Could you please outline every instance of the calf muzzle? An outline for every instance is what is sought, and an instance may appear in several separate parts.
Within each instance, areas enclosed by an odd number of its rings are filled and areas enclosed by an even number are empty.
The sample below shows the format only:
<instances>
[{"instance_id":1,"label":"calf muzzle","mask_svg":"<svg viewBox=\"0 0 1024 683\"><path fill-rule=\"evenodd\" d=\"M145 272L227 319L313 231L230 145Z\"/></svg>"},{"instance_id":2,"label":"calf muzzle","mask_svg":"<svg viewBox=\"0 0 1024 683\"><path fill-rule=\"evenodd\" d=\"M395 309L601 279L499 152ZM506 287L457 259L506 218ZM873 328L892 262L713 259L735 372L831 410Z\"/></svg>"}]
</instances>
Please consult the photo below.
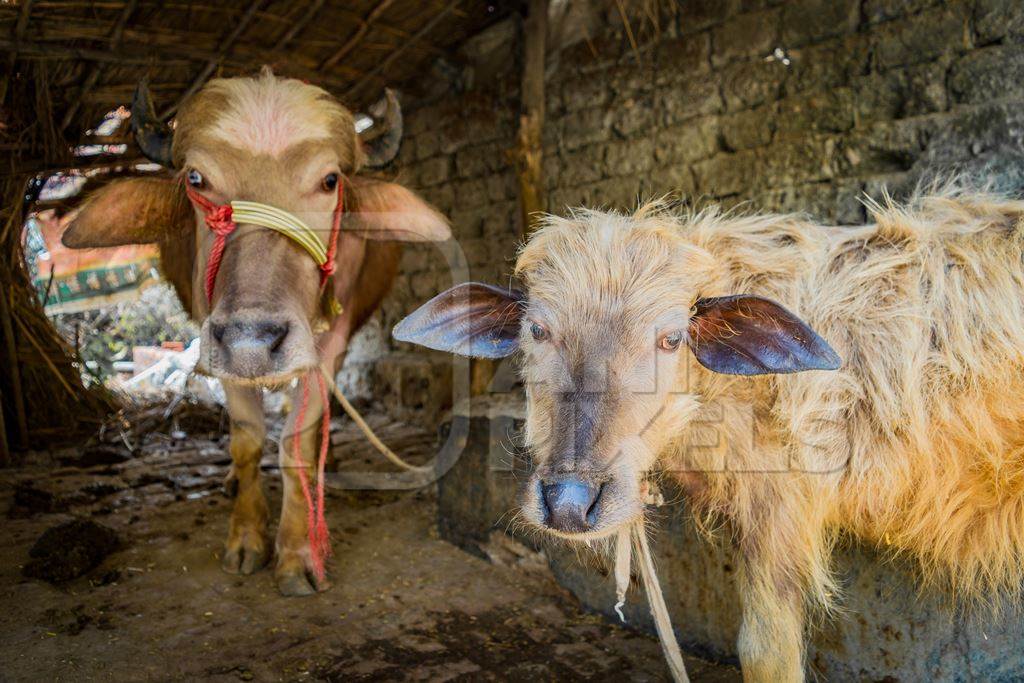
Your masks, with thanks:
<instances>
[{"instance_id":1,"label":"calf muzzle","mask_svg":"<svg viewBox=\"0 0 1024 683\"><path fill-rule=\"evenodd\" d=\"M558 482L541 484L541 498L544 511L544 522L546 526L564 533L585 533L597 524L596 508L602 487L597 484L584 482L578 479L567 479Z\"/></svg>"}]
</instances>

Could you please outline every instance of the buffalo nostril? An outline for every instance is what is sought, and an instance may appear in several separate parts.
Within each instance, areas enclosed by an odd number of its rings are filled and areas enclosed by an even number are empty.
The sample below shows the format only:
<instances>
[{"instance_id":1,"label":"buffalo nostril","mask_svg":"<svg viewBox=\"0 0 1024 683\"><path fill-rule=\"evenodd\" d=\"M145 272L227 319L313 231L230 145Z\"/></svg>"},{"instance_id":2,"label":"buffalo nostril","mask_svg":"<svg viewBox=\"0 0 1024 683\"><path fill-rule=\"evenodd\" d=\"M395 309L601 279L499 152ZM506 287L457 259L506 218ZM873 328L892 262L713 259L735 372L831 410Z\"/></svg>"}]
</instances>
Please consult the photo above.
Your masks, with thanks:
<instances>
[{"instance_id":1,"label":"buffalo nostril","mask_svg":"<svg viewBox=\"0 0 1024 683\"><path fill-rule=\"evenodd\" d=\"M550 484L542 484L541 491L545 512L545 523L551 528L566 532L584 532L595 526L597 522L596 508L602 487L593 483L589 483L576 479L568 479Z\"/></svg>"},{"instance_id":2,"label":"buffalo nostril","mask_svg":"<svg viewBox=\"0 0 1024 683\"><path fill-rule=\"evenodd\" d=\"M597 511L598 503L604 490L604 486L603 484L599 486L596 494L586 513L586 518L588 523L591 528L597 526Z\"/></svg>"},{"instance_id":3,"label":"buffalo nostril","mask_svg":"<svg viewBox=\"0 0 1024 683\"><path fill-rule=\"evenodd\" d=\"M265 342L272 353L278 351L282 345L289 331L289 327L287 323L261 323L257 332L257 338L261 341Z\"/></svg>"},{"instance_id":4,"label":"buffalo nostril","mask_svg":"<svg viewBox=\"0 0 1024 683\"><path fill-rule=\"evenodd\" d=\"M223 323L210 323L210 334L215 341L233 352L238 351L272 353L280 349L289 332L289 326L288 322L270 321L249 322L243 321L231 321Z\"/></svg>"}]
</instances>

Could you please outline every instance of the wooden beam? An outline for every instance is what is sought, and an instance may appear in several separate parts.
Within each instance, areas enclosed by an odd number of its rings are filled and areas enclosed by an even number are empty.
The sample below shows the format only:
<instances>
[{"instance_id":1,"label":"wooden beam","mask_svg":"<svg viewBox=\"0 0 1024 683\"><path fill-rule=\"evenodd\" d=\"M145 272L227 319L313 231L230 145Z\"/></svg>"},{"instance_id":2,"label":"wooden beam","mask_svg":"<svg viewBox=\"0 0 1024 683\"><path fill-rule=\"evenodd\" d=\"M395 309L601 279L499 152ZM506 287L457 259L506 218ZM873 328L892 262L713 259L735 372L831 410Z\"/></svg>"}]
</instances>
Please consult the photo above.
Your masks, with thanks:
<instances>
[{"instance_id":1,"label":"wooden beam","mask_svg":"<svg viewBox=\"0 0 1024 683\"><path fill-rule=\"evenodd\" d=\"M376 6L361 20L358 28L354 34L334 53L319 65L318 71L323 71L332 68L354 49L370 30L376 20L392 5L394 0L380 0Z\"/></svg>"},{"instance_id":2,"label":"wooden beam","mask_svg":"<svg viewBox=\"0 0 1024 683\"><path fill-rule=\"evenodd\" d=\"M31 59L76 60L115 64L149 66L158 63L162 66L186 66L194 62L215 59L218 55L185 44L152 46L137 48L129 47L123 44L118 50L106 50L71 46L59 43L24 42L18 43L11 39L0 38L0 53L18 51L19 57ZM241 71L255 69L272 60L291 75L339 92L351 85L351 80L316 71L279 54L275 60L269 52L251 50L251 58L247 51L243 60L241 55L223 60L222 65ZM363 75L358 71L352 69L352 74Z\"/></svg>"},{"instance_id":3,"label":"wooden beam","mask_svg":"<svg viewBox=\"0 0 1024 683\"><path fill-rule=\"evenodd\" d=\"M125 104L130 101L136 88L136 84L129 82L109 85L95 86L83 99L83 104L97 104L120 103ZM189 82L161 82L149 84L149 88L154 97L158 101L165 98L170 98L176 93L181 92L189 86ZM83 140L82 144L107 144L96 142L91 138L87 140Z\"/></svg>"},{"instance_id":4,"label":"wooden beam","mask_svg":"<svg viewBox=\"0 0 1024 683\"><path fill-rule=\"evenodd\" d=\"M5 100L9 79L13 78L15 65L18 55L17 45L23 41L25 32L27 28L33 3L33 0L23 0L19 9L18 18L12 31L12 35L15 48L9 56L6 72L0 85L0 104L2 104Z\"/></svg>"},{"instance_id":5,"label":"wooden beam","mask_svg":"<svg viewBox=\"0 0 1024 683\"><path fill-rule=\"evenodd\" d=\"M414 34L380 20L374 21L374 28L383 33L387 33L403 40L408 40ZM356 13L350 10L342 8L332 8L350 20L357 24L363 21L363 17ZM445 51L431 44L422 44L424 49L440 56L446 55Z\"/></svg>"},{"instance_id":6,"label":"wooden beam","mask_svg":"<svg viewBox=\"0 0 1024 683\"><path fill-rule=\"evenodd\" d=\"M3 412L3 404L4 404L2 388L0 388L0 467L5 467L10 465L11 461L10 449Z\"/></svg>"},{"instance_id":7,"label":"wooden beam","mask_svg":"<svg viewBox=\"0 0 1024 683\"><path fill-rule=\"evenodd\" d=\"M119 51L102 50L47 43L29 43L21 42L19 56L23 58L94 61L104 63L127 64L149 66L157 62L162 66L186 66L213 54L186 45L151 47L139 50L123 46ZM319 85L339 93L350 85L351 81L324 73L319 73L285 58L279 58L276 63L291 75ZM223 66L242 71L260 68L267 60L255 59L241 61L237 59L225 60ZM0 53L14 50L16 44L12 40L0 38ZM123 102L112 102L109 104L123 104Z\"/></svg>"},{"instance_id":8,"label":"wooden beam","mask_svg":"<svg viewBox=\"0 0 1024 683\"><path fill-rule=\"evenodd\" d=\"M70 124L85 98L98 81L103 71L103 66L99 63L94 63L80 90L77 98L73 101L66 111L59 128L61 134ZM138 0L130 0L124 7L110 35L109 44L111 50L117 50L120 46L125 26L137 8Z\"/></svg>"},{"instance_id":9,"label":"wooden beam","mask_svg":"<svg viewBox=\"0 0 1024 683\"><path fill-rule=\"evenodd\" d=\"M468 18L470 14L460 9L456 8L452 8L451 11L455 16L462 18ZM430 0L429 3L438 9L443 10L447 9L443 4L443 0Z\"/></svg>"},{"instance_id":10,"label":"wooden beam","mask_svg":"<svg viewBox=\"0 0 1024 683\"><path fill-rule=\"evenodd\" d=\"M389 66L412 45L419 41L459 5L462 0L451 0L446 7L432 18L403 45L393 52L376 67L365 75L343 93L342 99L347 100L357 92L372 79L380 77Z\"/></svg>"},{"instance_id":11,"label":"wooden beam","mask_svg":"<svg viewBox=\"0 0 1024 683\"><path fill-rule=\"evenodd\" d=\"M20 4L19 15L14 30L13 34L16 39L22 39L27 28L33 3L33 0L26 0Z\"/></svg>"},{"instance_id":12,"label":"wooden beam","mask_svg":"<svg viewBox=\"0 0 1024 683\"><path fill-rule=\"evenodd\" d=\"M212 43L221 36L199 31L186 32L157 26L126 26L124 37L125 42L137 42L154 47L168 44L187 45L194 48L199 43ZM41 24L37 22L34 39L38 42L45 40L67 40L78 38L96 40L105 40L109 30L109 23L76 17L55 24ZM318 14L314 9L329 9L332 15L339 15L346 23L359 24L364 21L364 16L349 9L332 5L328 6L324 0L315 0L307 9L307 14L294 23L278 17L272 17L286 25L286 31L282 37L286 36L304 21L306 27ZM314 23L305 40L311 45L330 49L338 43L336 38L325 38L328 30L333 31L338 22L334 16L327 16L324 21ZM374 23L374 29L404 41L412 37L412 33L378 19ZM421 49L440 56L448 55L448 51L431 44L421 42ZM274 48L264 46L261 51L268 56L277 49L276 44ZM269 19L273 16L261 11L255 19ZM315 71L318 61L310 59L308 66ZM239 49L250 47L239 43L232 54L237 55ZM290 59L307 59L298 55L291 55ZM289 40L296 38L300 32L296 30ZM214 54L209 48L202 48L207 50L207 54ZM314 16L307 20L307 16L311 11Z\"/></svg>"},{"instance_id":13,"label":"wooden beam","mask_svg":"<svg viewBox=\"0 0 1024 683\"><path fill-rule=\"evenodd\" d=\"M275 44L273 49L276 51L284 48L309 24L322 8L326 0L314 0L309 5L304 15L298 21L294 22L278 40Z\"/></svg>"},{"instance_id":14,"label":"wooden beam","mask_svg":"<svg viewBox=\"0 0 1024 683\"><path fill-rule=\"evenodd\" d=\"M167 108L160 116L160 120L165 120L171 116L186 99L199 90L230 52L233 45L246 29L256 14L266 4L268 0L254 0L250 5L243 17L238 21L230 34L223 42L216 58L209 61L190 86L171 107Z\"/></svg>"},{"instance_id":15,"label":"wooden beam","mask_svg":"<svg viewBox=\"0 0 1024 683\"><path fill-rule=\"evenodd\" d=\"M518 178L522 235L527 238L536 224L538 214L544 210L542 166L542 145L545 110L545 63L548 5L548 0L529 0L528 15L523 26L523 70L521 84L521 107L517 146L511 153Z\"/></svg>"},{"instance_id":16,"label":"wooden beam","mask_svg":"<svg viewBox=\"0 0 1024 683\"><path fill-rule=\"evenodd\" d=\"M197 62L207 62L218 58L222 35L195 31L190 35L151 26L130 26L125 29L123 39L124 49L127 53L144 51L148 54L153 54L162 67L167 54ZM318 60L308 57L301 51L274 51L263 41L256 43L239 42L235 44L229 57L222 61L223 68L238 65L248 68L253 64L283 64L294 70L303 70L304 79L318 81L332 77L325 74L316 77ZM59 24L41 24L34 33L34 41L40 45L67 45L72 41L106 41L109 26L87 21L69 20ZM363 75L362 71L340 64L335 70L342 72L350 81ZM332 46L334 41L318 41L325 46Z\"/></svg>"},{"instance_id":17,"label":"wooden beam","mask_svg":"<svg viewBox=\"0 0 1024 683\"><path fill-rule=\"evenodd\" d=\"M169 56L171 51L156 51L152 50L134 53L122 51L115 51L76 47L58 44L27 42L23 41L19 43L13 40L0 38L0 52L17 52L19 57L49 59L66 59L123 64L152 64L155 59L160 59L160 55ZM174 62L174 65L183 65L197 60L193 58L186 57ZM161 62L162 66L167 64Z\"/></svg>"}]
</instances>

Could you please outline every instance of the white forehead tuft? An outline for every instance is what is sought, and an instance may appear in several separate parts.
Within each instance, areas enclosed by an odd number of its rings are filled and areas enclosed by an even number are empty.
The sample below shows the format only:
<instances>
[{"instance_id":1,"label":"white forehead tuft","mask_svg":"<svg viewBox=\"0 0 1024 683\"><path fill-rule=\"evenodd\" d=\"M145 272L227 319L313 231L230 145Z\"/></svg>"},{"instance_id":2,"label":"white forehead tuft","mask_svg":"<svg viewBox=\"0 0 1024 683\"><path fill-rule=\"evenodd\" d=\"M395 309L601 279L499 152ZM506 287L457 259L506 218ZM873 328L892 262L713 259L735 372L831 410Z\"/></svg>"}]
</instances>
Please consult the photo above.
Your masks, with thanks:
<instances>
[{"instance_id":1,"label":"white forehead tuft","mask_svg":"<svg viewBox=\"0 0 1024 683\"><path fill-rule=\"evenodd\" d=\"M324 139L330 137L332 121L336 119L338 105L328 98L322 89L291 79L280 79L265 75L257 78L226 79L219 81L215 87L225 95L227 103L208 131L210 135L235 147L243 148L252 153L279 156L290 146L307 139Z\"/></svg>"}]
</instances>

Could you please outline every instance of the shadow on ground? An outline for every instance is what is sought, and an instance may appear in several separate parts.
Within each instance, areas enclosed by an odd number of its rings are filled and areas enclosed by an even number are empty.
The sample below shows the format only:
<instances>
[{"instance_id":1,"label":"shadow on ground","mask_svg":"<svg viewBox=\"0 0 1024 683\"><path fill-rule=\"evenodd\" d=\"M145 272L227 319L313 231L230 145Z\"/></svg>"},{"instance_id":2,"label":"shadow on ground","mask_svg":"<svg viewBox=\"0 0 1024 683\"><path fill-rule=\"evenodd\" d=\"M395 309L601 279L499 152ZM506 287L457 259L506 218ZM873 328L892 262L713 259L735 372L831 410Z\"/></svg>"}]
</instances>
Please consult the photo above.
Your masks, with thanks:
<instances>
[{"instance_id":1,"label":"shadow on ground","mask_svg":"<svg viewBox=\"0 0 1024 683\"><path fill-rule=\"evenodd\" d=\"M333 537L332 590L313 598L287 599L277 595L269 568L247 578L222 573L218 562L231 504L220 489L228 463L221 437L206 439L159 439L135 455L78 451L34 455L23 468L0 472L0 510L6 517L0 532L0 678L7 680L406 680L665 680L667 676L658 642L583 611L575 600L554 582L542 557L511 553L512 562L489 562L438 539L435 529L436 503L433 489L407 493L329 491L328 518ZM117 534L104 558L52 550L53 543L72 548L76 528L95 535L95 527L80 522L50 536L44 561L56 561L56 583L25 576L24 567L42 561L29 553L46 530L73 520L87 520ZM689 660L693 680L736 680L736 671ZM273 455L264 458L265 486L275 512L281 495ZM64 555L75 554L81 565L69 569L60 563ZM81 572L85 574L69 580L61 572Z\"/></svg>"}]
</instances>

